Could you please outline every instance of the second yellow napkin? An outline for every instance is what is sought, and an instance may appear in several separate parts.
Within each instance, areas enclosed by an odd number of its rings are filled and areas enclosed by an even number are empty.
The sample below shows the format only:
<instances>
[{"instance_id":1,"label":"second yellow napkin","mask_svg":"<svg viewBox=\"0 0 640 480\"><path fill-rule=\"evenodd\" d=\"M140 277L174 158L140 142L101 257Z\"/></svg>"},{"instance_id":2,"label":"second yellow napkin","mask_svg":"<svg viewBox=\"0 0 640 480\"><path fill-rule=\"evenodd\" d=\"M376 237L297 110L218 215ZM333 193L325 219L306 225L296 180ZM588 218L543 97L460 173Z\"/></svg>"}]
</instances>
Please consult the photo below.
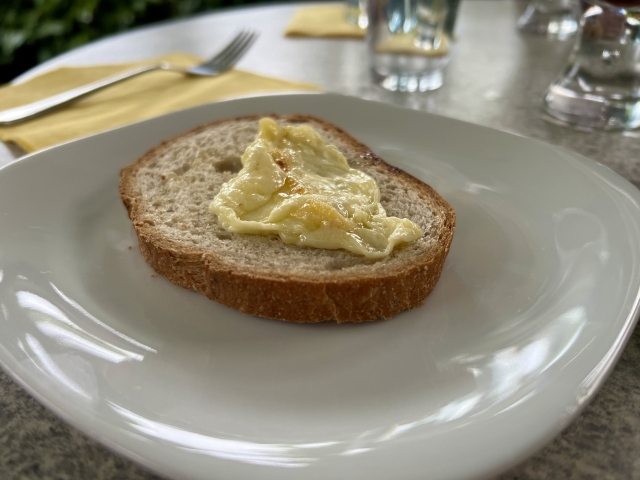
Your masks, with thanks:
<instances>
[{"instance_id":1,"label":"second yellow napkin","mask_svg":"<svg viewBox=\"0 0 640 480\"><path fill-rule=\"evenodd\" d=\"M191 77L171 72L153 72L131 79L85 98L67 107L27 122L0 128L0 140L15 142L25 150L31 152L67 141L170 112L226 98L250 94L295 91L318 91L319 87L309 84L286 81L232 69L217 77ZM183 66L189 66L202 62L199 58L184 54L174 54L147 61L130 64L61 68L41 75L21 84L0 87L0 110L16 107L143 65L164 61Z\"/></svg>"},{"instance_id":2,"label":"second yellow napkin","mask_svg":"<svg viewBox=\"0 0 640 480\"><path fill-rule=\"evenodd\" d=\"M285 32L285 36L331 37L342 38L364 38L367 31L355 25L351 24L346 21L346 7L343 5L323 5L302 8L296 11L290 21Z\"/></svg>"}]
</instances>

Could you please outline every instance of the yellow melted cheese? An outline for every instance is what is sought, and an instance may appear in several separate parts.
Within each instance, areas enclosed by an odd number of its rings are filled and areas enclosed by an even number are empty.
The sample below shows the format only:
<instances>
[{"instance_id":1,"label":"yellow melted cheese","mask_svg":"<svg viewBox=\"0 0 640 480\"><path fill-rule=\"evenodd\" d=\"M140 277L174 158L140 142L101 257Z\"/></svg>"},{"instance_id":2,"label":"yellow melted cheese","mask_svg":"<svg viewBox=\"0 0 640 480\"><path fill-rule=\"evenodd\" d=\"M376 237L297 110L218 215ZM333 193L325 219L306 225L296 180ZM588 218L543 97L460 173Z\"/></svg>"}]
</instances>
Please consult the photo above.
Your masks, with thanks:
<instances>
[{"instance_id":1,"label":"yellow melted cheese","mask_svg":"<svg viewBox=\"0 0 640 480\"><path fill-rule=\"evenodd\" d=\"M330 249L344 249L373 259L389 255L397 243L416 241L422 234L421 229L411 220L387 216L380 202L380 192L373 178L360 171L350 168L345 158L334 146L326 144L315 130L308 126L281 126L269 117L259 121L259 132L256 139L243 154L242 167L238 175L224 185L209 207L210 213L217 216L220 223L228 231L236 233L263 234L277 234L285 243L301 246Z\"/></svg>"}]
</instances>

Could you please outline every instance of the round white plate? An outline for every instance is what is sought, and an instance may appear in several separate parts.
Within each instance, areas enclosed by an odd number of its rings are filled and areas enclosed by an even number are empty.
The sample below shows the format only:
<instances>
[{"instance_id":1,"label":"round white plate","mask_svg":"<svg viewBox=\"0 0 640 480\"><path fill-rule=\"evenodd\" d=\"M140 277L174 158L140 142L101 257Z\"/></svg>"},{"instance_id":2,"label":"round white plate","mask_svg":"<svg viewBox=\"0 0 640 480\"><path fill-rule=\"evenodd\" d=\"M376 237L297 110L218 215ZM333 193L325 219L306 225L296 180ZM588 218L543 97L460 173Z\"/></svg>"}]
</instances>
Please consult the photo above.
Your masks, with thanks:
<instances>
[{"instance_id":1,"label":"round white plate","mask_svg":"<svg viewBox=\"0 0 640 480\"><path fill-rule=\"evenodd\" d=\"M634 187L604 166L555 147L470 124L377 103L333 95L284 95L231 100L168 115L39 152L0 171L0 360L7 371L44 404L73 425L117 451L167 476L183 479L370 479L480 478L490 476L525 458L553 437L578 413L611 369L636 321L640 286L640 194ZM429 183L449 201L457 213L457 230L440 282L423 306L389 320L360 325L295 325L243 315L176 286L154 274L138 252L135 236L117 191L119 169L162 140L204 122L237 115L269 112L314 114L338 124L390 162Z\"/></svg>"}]
</instances>

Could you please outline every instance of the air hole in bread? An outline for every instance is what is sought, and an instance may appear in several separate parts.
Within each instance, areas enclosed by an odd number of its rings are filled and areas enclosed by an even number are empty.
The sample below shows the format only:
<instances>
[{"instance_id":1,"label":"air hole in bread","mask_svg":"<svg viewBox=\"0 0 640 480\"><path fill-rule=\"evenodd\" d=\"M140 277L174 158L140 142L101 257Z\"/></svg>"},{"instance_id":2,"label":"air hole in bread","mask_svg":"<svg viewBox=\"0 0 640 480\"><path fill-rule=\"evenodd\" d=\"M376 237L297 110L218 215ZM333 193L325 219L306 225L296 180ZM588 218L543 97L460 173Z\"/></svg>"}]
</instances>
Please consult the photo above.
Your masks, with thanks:
<instances>
[{"instance_id":1,"label":"air hole in bread","mask_svg":"<svg viewBox=\"0 0 640 480\"><path fill-rule=\"evenodd\" d=\"M220 240L227 240L231 239L231 235L221 234L216 234L216 237Z\"/></svg>"},{"instance_id":2,"label":"air hole in bread","mask_svg":"<svg viewBox=\"0 0 640 480\"><path fill-rule=\"evenodd\" d=\"M186 163L179 167L174 170L174 173L179 176L183 175L191 169L191 165Z\"/></svg>"},{"instance_id":3,"label":"air hole in bread","mask_svg":"<svg viewBox=\"0 0 640 480\"><path fill-rule=\"evenodd\" d=\"M242 163L240 157L235 155L231 155L219 161L214 163L214 168L219 172L225 172L238 173L242 167Z\"/></svg>"},{"instance_id":4,"label":"air hole in bread","mask_svg":"<svg viewBox=\"0 0 640 480\"><path fill-rule=\"evenodd\" d=\"M325 269L329 271L334 271L341 270L345 267L344 263L337 261L331 261L326 264L325 265Z\"/></svg>"}]
</instances>

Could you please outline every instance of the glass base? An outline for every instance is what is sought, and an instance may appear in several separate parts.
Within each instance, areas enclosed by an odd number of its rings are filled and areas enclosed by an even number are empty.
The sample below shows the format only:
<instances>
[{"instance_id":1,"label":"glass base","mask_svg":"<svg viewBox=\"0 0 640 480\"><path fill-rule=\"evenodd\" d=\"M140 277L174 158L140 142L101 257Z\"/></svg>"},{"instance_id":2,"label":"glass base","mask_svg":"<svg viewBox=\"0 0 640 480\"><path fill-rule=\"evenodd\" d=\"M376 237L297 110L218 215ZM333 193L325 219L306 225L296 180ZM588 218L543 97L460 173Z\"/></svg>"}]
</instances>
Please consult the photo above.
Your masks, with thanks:
<instances>
[{"instance_id":1,"label":"glass base","mask_svg":"<svg viewBox=\"0 0 640 480\"><path fill-rule=\"evenodd\" d=\"M420 55L390 54L370 54L372 81L390 91L409 92L423 92L437 89L442 86L444 78L444 71L449 62L449 57L445 55L436 57Z\"/></svg>"},{"instance_id":2,"label":"glass base","mask_svg":"<svg viewBox=\"0 0 640 480\"><path fill-rule=\"evenodd\" d=\"M544 110L551 115L565 122L599 129L614 130L636 128L640 126L640 98L628 97L613 98L570 90L558 85L552 85L545 96L543 103Z\"/></svg>"},{"instance_id":3,"label":"glass base","mask_svg":"<svg viewBox=\"0 0 640 480\"><path fill-rule=\"evenodd\" d=\"M383 75L373 70L374 81L387 90L401 92L422 92L439 89L443 84L444 76L442 71L435 71L420 75L399 75L395 74Z\"/></svg>"},{"instance_id":4,"label":"glass base","mask_svg":"<svg viewBox=\"0 0 640 480\"><path fill-rule=\"evenodd\" d=\"M578 26L577 16L572 8L557 9L553 10L540 7L534 3L529 5L524 13L518 21L518 28L525 32L544 35L560 39L564 39L569 37L576 33Z\"/></svg>"}]
</instances>

